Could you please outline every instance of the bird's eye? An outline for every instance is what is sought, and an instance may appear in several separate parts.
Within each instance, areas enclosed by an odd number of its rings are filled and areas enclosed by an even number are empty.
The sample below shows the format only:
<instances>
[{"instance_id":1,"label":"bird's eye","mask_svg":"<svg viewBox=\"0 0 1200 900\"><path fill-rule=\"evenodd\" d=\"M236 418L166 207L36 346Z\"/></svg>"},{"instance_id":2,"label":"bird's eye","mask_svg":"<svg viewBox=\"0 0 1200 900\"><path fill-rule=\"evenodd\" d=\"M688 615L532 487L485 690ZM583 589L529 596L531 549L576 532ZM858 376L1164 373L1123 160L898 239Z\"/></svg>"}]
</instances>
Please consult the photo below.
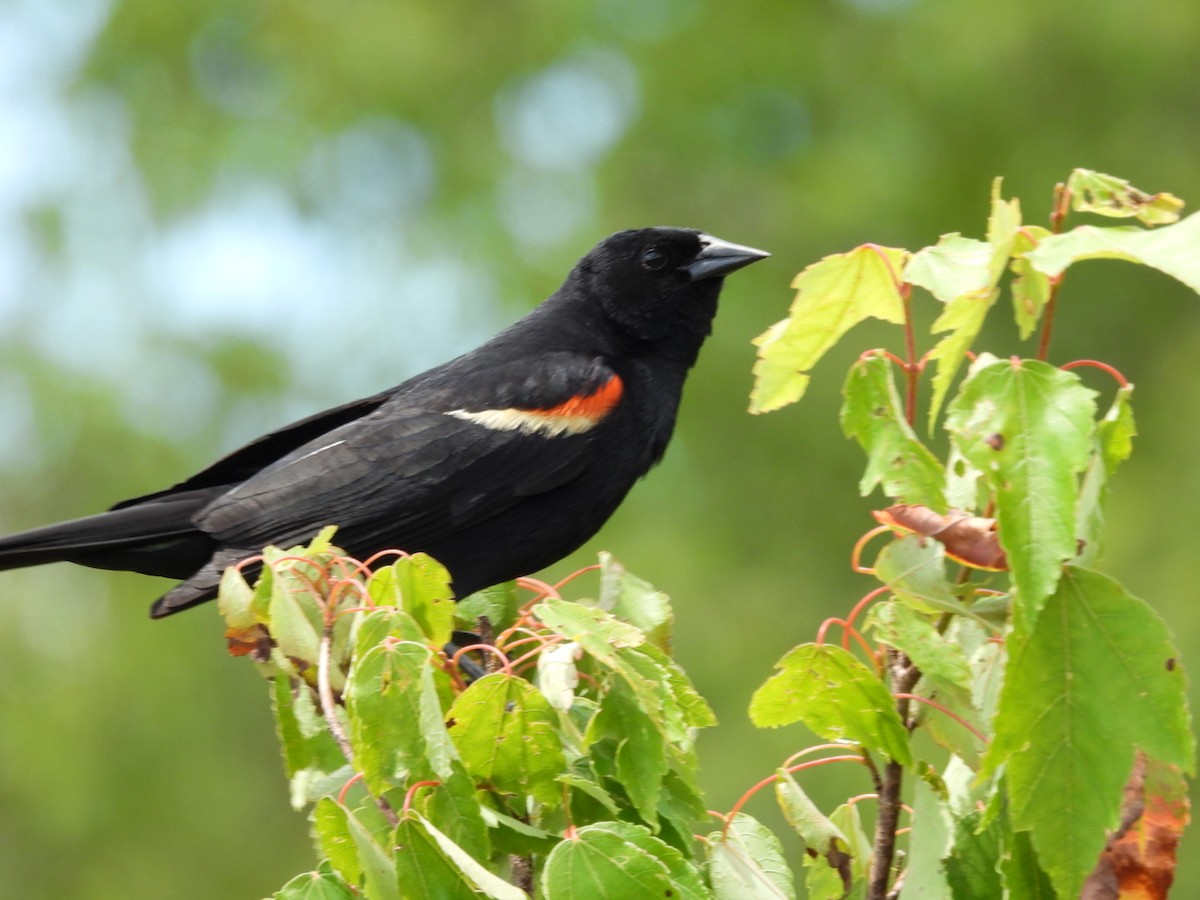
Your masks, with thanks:
<instances>
[{"instance_id":1,"label":"bird's eye","mask_svg":"<svg viewBox=\"0 0 1200 900\"><path fill-rule=\"evenodd\" d=\"M655 247L651 247L642 252L641 258L641 263L642 267L648 270L657 270L662 268L665 264L667 260L667 255Z\"/></svg>"}]
</instances>

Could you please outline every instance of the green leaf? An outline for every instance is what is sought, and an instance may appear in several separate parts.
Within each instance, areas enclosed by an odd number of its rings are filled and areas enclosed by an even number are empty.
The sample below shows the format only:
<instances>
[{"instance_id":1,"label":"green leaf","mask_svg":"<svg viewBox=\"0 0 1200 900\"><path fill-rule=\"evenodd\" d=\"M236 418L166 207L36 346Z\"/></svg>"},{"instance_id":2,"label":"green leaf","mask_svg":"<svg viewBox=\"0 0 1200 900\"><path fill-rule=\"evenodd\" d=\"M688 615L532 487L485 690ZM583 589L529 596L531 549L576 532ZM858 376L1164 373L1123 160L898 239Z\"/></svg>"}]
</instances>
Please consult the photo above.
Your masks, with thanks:
<instances>
[{"instance_id":1,"label":"green leaf","mask_svg":"<svg viewBox=\"0 0 1200 900\"><path fill-rule=\"evenodd\" d=\"M1020 223L1020 208L1017 200L1005 201L1000 196L1001 179L995 179L993 185L986 243L951 234L943 236L936 246L919 251L905 271L905 280L924 287L945 304L945 309L931 327L931 333L951 332L938 342L929 354L929 361L936 364L928 421L931 432L954 378L999 294L997 286L1015 249Z\"/></svg>"},{"instance_id":2,"label":"green leaf","mask_svg":"<svg viewBox=\"0 0 1200 900\"><path fill-rule=\"evenodd\" d=\"M1056 900L1056 894L1046 873L1041 869L1029 832L1025 831L1010 832L1007 851L1000 865L1008 897L1023 900Z\"/></svg>"},{"instance_id":3,"label":"green leaf","mask_svg":"<svg viewBox=\"0 0 1200 900\"><path fill-rule=\"evenodd\" d=\"M475 900L481 895L496 900L528 900L527 894L489 871L426 819L410 810L401 820L397 829L395 861L400 892L404 900L427 900L434 897L440 900Z\"/></svg>"},{"instance_id":4,"label":"green leaf","mask_svg":"<svg viewBox=\"0 0 1200 900\"><path fill-rule=\"evenodd\" d=\"M1020 338L1024 341L1032 334L1051 295L1051 278L1034 268L1025 255L1052 232L1040 226L1026 226L1017 234L1013 248L1014 257L1011 264L1011 269L1015 276L1011 284L1015 320L1018 326Z\"/></svg>"},{"instance_id":5,"label":"green leaf","mask_svg":"<svg viewBox=\"0 0 1200 900\"><path fill-rule=\"evenodd\" d=\"M323 797L318 802L313 815L314 827L321 850L344 878L352 884L364 883L367 897L373 900L399 900L400 895L396 885L396 873L389 848L380 845L373 834L352 812L330 797Z\"/></svg>"},{"instance_id":6,"label":"green leaf","mask_svg":"<svg viewBox=\"0 0 1200 900\"><path fill-rule=\"evenodd\" d=\"M955 822L953 847L945 863L946 879L956 900L1003 900L1005 895L1000 877L999 863L1001 859L1000 830L995 821L986 826L982 825L983 813L973 812Z\"/></svg>"},{"instance_id":7,"label":"green leaf","mask_svg":"<svg viewBox=\"0 0 1200 900\"><path fill-rule=\"evenodd\" d=\"M300 674L315 683L315 670L323 628L323 618L317 595L311 584L299 576L298 572L305 570L307 563L285 563L275 568L268 608L268 627L279 651L293 663Z\"/></svg>"},{"instance_id":8,"label":"green leaf","mask_svg":"<svg viewBox=\"0 0 1200 900\"><path fill-rule=\"evenodd\" d=\"M1119 465L1132 454L1132 439L1137 433L1130 400L1134 387L1130 384L1119 389L1112 406L1098 424L1094 450L1089 461L1078 495L1076 513L1078 542L1080 547L1078 564L1091 565L1102 555L1105 520L1104 512L1108 496L1108 482Z\"/></svg>"},{"instance_id":9,"label":"green leaf","mask_svg":"<svg viewBox=\"0 0 1200 900\"><path fill-rule=\"evenodd\" d=\"M358 768L364 773L366 785L372 792L381 793L395 781L442 780L451 777L456 752L445 727L430 660L431 652L423 645L386 639L381 643L362 652L361 643L347 682L345 702L350 724L349 735Z\"/></svg>"},{"instance_id":10,"label":"green leaf","mask_svg":"<svg viewBox=\"0 0 1200 900\"><path fill-rule=\"evenodd\" d=\"M750 708L751 719L758 727L781 726L801 720L813 732L825 738L851 740L906 765L912 761L907 732L896 711L894 699L877 676L848 652L832 645L805 644L794 648L777 665L782 671L774 675L754 693Z\"/></svg>"},{"instance_id":11,"label":"green leaf","mask_svg":"<svg viewBox=\"0 0 1200 900\"><path fill-rule=\"evenodd\" d=\"M1083 387L1073 372L1066 372L1039 361L1005 361L982 367L970 376L949 408L946 425L965 459L982 472L987 484L995 494L1000 543L1005 550L1022 611L1034 621L1045 597L1053 591L1063 563L1076 555L1075 509L1076 475L1086 467L1092 441L1095 392Z\"/></svg>"},{"instance_id":12,"label":"green leaf","mask_svg":"<svg viewBox=\"0 0 1200 900\"><path fill-rule=\"evenodd\" d=\"M831 814L830 821L846 836L849 846L850 858L851 888L846 893L840 875L828 866L807 855L802 862L806 869L806 887L809 900L863 900L866 893L866 884L872 850L872 845L864 830L857 804L842 804Z\"/></svg>"},{"instance_id":13,"label":"green leaf","mask_svg":"<svg viewBox=\"0 0 1200 900\"><path fill-rule=\"evenodd\" d=\"M1018 630L1009 641L1010 659L992 741L985 759L985 775L1004 765L1013 829L1030 831L1042 865L1061 897L1075 897L1104 844L1106 831L1117 825L1123 787L1133 766L1135 748L1192 772L1194 751L1182 669L1164 623L1146 604L1126 592L1118 582L1098 573L1069 565L1032 631Z\"/></svg>"},{"instance_id":14,"label":"green leaf","mask_svg":"<svg viewBox=\"0 0 1200 900\"><path fill-rule=\"evenodd\" d=\"M607 737L616 741L615 767L617 779L627 793L639 815L651 825L657 825L657 814L664 778L668 770L667 753L661 726L654 713L642 707L626 682L615 679L603 697L600 710L589 726L586 739L588 745Z\"/></svg>"},{"instance_id":15,"label":"green leaf","mask_svg":"<svg viewBox=\"0 0 1200 900\"><path fill-rule=\"evenodd\" d=\"M560 842L560 837L545 830L529 824L485 805L480 805L480 813L489 830L491 842L496 851L522 855L530 855L534 854L547 855Z\"/></svg>"},{"instance_id":16,"label":"green leaf","mask_svg":"<svg viewBox=\"0 0 1200 900\"><path fill-rule=\"evenodd\" d=\"M624 898L679 897L685 900L705 900L708 896L698 871L679 851L655 837L643 826L622 822L603 822L586 826L556 846L546 861L541 881L544 900L584 898L591 900L620 900Z\"/></svg>"},{"instance_id":17,"label":"green leaf","mask_svg":"<svg viewBox=\"0 0 1200 900\"><path fill-rule=\"evenodd\" d=\"M477 782L489 784L500 792L530 796L547 807L553 808L561 802L561 787L554 781L566 768L561 745L556 732L557 715L544 696L525 680L502 672L487 675L472 684L455 700L448 713L449 730L466 769Z\"/></svg>"},{"instance_id":18,"label":"green leaf","mask_svg":"<svg viewBox=\"0 0 1200 900\"><path fill-rule=\"evenodd\" d=\"M454 774L439 785L420 794L421 810L425 816L453 841L477 859L486 860L491 856L491 845L488 826L485 820L474 781L461 763L455 762Z\"/></svg>"},{"instance_id":19,"label":"green leaf","mask_svg":"<svg viewBox=\"0 0 1200 900\"><path fill-rule=\"evenodd\" d=\"M1082 260L1104 258L1125 260L1150 266L1180 281L1195 291L1200 292L1200 212L1175 223L1151 231L1135 227L1109 227L1081 226L1065 233L1044 238L1026 257L1035 268L1051 277L1059 276L1069 265Z\"/></svg>"},{"instance_id":20,"label":"green leaf","mask_svg":"<svg viewBox=\"0 0 1200 900\"><path fill-rule=\"evenodd\" d=\"M902 603L891 601L876 606L872 611L870 619L879 640L906 654L924 675L942 678L969 689L972 674L961 647L948 641L929 619Z\"/></svg>"},{"instance_id":21,"label":"green leaf","mask_svg":"<svg viewBox=\"0 0 1200 900\"><path fill-rule=\"evenodd\" d=\"M314 701L311 689L301 681L294 682L285 675L277 675L272 682L272 697L278 736L282 745L286 773L291 783L291 803L298 810L311 800L310 786L325 775L347 768L347 763Z\"/></svg>"},{"instance_id":22,"label":"green leaf","mask_svg":"<svg viewBox=\"0 0 1200 900\"><path fill-rule=\"evenodd\" d=\"M846 253L828 256L807 268L797 276L792 285L798 292L787 317L754 340L758 350L758 359L754 367L755 385L751 395L751 413L773 411L800 399L809 381L808 373L825 353L853 326L871 317L898 324L904 323L904 304L900 293L898 275L908 254L904 250L865 245Z\"/></svg>"},{"instance_id":23,"label":"green leaf","mask_svg":"<svg viewBox=\"0 0 1200 900\"><path fill-rule=\"evenodd\" d=\"M796 895L791 872L778 839L768 828L744 813L737 813L726 832L718 831L709 834L708 841L709 873L716 900L748 900L752 898L781 898L793 900Z\"/></svg>"},{"instance_id":24,"label":"green leaf","mask_svg":"<svg viewBox=\"0 0 1200 900\"><path fill-rule=\"evenodd\" d=\"M949 817L945 803L928 783L918 779L913 784L912 830L909 837L909 851L906 873L899 900L950 900L950 890L942 864L950 843Z\"/></svg>"},{"instance_id":25,"label":"green leaf","mask_svg":"<svg viewBox=\"0 0 1200 900\"><path fill-rule=\"evenodd\" d=\"M880 352L858 360L852 367L843 388L845 400L841 412L841 426L846 437L856 439L868 455L868 465L859 485L860 493L865 497L877 484L881 484L886 495L900 502L926 505L945 512L944 473L940 462L921 442L907 421L895 383L891 364Z\"/></svg>"},{"instance_id":26,"label":"green leaf","mask_svg":"<svg viewBox=\"0 0 1200 900\"><path fill-rule=\"evenodd\" d=\"M600 805L609 816L616 818L620 816L621 811L612 795L599 784L590 778L575 773L567 773L556 777L558 781L594 800Z\"/></svg>"},{"instance_id":27,"label":"green leaf","mask_svg":"<svg viewBox=\"0 0 1200 900\"><path fill-rule=\"evenodd\" d=\"M498 633L511 626L516 620L521 601L514 581L508 581L474 593L459 601L455 606L455 621L458 627L465 631L474 632L478 630L478 621L481 616L486 617L490 623L494 633Z\"/></svg>"},{"instance_id":28,"label":"green leaf","mask_svg":"<svg viewBox=\"0 0 1200 900\"><path fill-rule=\"evenodd\" d=\"M695 710L695 703L681 699L676 691L678 678L672 674L673 666L661 651L647 643L640 629L619 620L602 610L559 600L547 600L534 607L533 612L548 627L580 645L584 651L601 665L622 677L633 691L637 703L668 739L678 739L682 725ZM672 727L678 721L680 727Z\"/></svg>"},{"instance_id":29,"label":"green leaf","mask_svg":"<svg viewBox=\"0 0 1200 900\"><path fill-rule=\"evenodd\" d=\"M947 613L969 616L986 625L971 609L960 601L945 574L945 551L942 543L915 535L907 535L884 546L877 557L874 568L876 577L890 589L898 599L919 612L930 613Z\"/></svg>"},{"instance_id":30,"label":"green leaf","mask_svg":"<svg viewBox=\"0 0 1200 900\"><path fill-rule=\"evenodd\" d=\"M617 650L639 646L645 642L645 635L635 626L621 621L605 611L562 600L549 599L538 603L532 610L533 614L549 628L580 644L587 653L610 667L618 667Z\"/></svg>"},{"instance_id":31,"label":"green leaf","mask_svg":"<svg viewBox=\"0 0 1200 900\"><path fill-rule=\"evenodd\" d=\"M230 629L248 629L258 624L258 618L255 614L252 604L254 592L238 568L230 565L223 573L219 585L217 601L219 611Z\"/></svg>"},{"instance_id":32,"label":"green leaf","mask_svg":"<svg viewBox=\"0 0 1200 900\"><path fill-rule=\"evenodd\" d=\"M848 839L834 823L821 812L786 769L778 769L775 787L777 800L788 822L803 841L810 856L824 859L830 868L837 872L842 881L844 890L848 892L851 886L850 851Z\"/></svg>"},{"instance_id":33,"label":"green leaf","mask_svg":"<svg viewBox=\"0 0 1200 900\"><path fill-rule=\"evenodd\" d=\"M323 862L317 871L304 873L293 878L279 891L273 895L274 900L359 900L359 893L349 885L329 866L328 862Z\"/></svg>"},{"instance_id":34,"label":"green leaf","mask_svg":"<svg viewBox=\"0 0 1200 900\"><path fill-rule=\"evenodd\" d=\"M945 304L967 294L975 294L988 288L994 252L989 242L965 237L958 233L941 235L936 245L923 248L912 255L904 269L903 279L910 284L924 288Z\"/></svg>"},{"instance_id":35,"label":"green leaf","mask_svg":"<svg viewBox=\"0 0 1200 900\"><path fill-rule=\"evenodd\" d=\"M1146 225L1160 225L1176 222L1184 205L1183 201L1168 193L1148 194L1133 187L1127 180L1081 168L1073 171L1067 182L1067 189L1071 195L1072 208L1076 211L1083 211L1111 217L1123 218L1136 217Z\"/></svg>"},{"instance_id":36,"label":"green leaf","mask_svg":"<svg viewBox=\"0 0 1200 900\"><path fill-rule=\"evenodd\" d=\"M986 743L960 722L942 710L921 702L915 709L916 717L921 728L937 743L963 759L971 768L978 768L980 754L986 747ZM923 675L914 691L918 695L937 703L982 734L986 732L986 725L972 701L972 692L969 685L960 684L937 676Z\"/></svg>"},{"instance_id":37,"label":"green leaf","mask_svg":"<svg viewBox=\"0 0 1200 900\"><path fill-rule=\"evenodd\" d=\"M654 681L659 687L664 700L663 709L669 738L676 741L685 740L691 729L715 726L717 722L715 713L696 689L683 669L672 659L652 644L623 652L623 657L646 678Z\"/></svg>"},{"instance_id":38,"label":"green leaf","mask_svg":"<svg viewBox=\"0 0 1200 900\"><path fill-rule=\"evenodd\" d=\"M1002 179L998 177L993 180L989 218L987 225L987 239L993 253L988 265L988 280L990 285L994 286L998 284L1014 252L1021 225L1020 205L1018 199L1004 200L1001 195Z\"/></svg>"},{"instance_id":39,"label":"green leaf","mask_svg":"<svg viewBox=\"0 0 1200 900\"><path fill-rule=\"evenodd\" d=\"M1114 474L1120 463L1128 459L1132 452L1132 440L1137 434L1131 402L1134 385L1126 384L1119 389L1111 407L1100 422L1097 431L1100 452L1108 476Z\"/></svg>"},{"instance_id":40,"label":"green leaf","mask_svg":"<svg viewBox=\"0 0 1200 900\"><path fill-rule=\"evenodd\" d=\"M376 570L368 583L369 596L377 605L398 607L407 612L420 626L427 639L436 646L441 646L448 642L454 626L454 605L449 573L443 565L424 553L416 553L409 557L399 559L395 564Z\"/></svg>"},{"instance_id":41,"label":"green leaf","mask_svg":"<svg viewBox=\"0 0 1200 900\"><path fill-rule=\"evenodd\" d=\"M669 654L671 648L671 638L674 616L668 596L657 590L647 582L630 573L607 552L600 552L600 587L597 606L638 627L645 635L648 641Z\"/></svg>"}]
</instances>

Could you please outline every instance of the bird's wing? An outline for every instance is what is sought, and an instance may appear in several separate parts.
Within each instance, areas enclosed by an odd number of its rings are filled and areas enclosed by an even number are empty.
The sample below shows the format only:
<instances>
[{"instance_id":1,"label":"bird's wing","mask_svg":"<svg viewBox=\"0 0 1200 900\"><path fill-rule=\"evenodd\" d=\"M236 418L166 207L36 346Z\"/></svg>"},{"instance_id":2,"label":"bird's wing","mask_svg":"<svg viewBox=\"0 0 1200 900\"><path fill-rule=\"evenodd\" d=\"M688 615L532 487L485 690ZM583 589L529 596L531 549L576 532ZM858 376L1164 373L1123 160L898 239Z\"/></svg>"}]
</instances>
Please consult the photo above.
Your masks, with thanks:
<instances>
[{"instance_id":1,"label":"bird's wing","mask_svg":"<svg viewBox=\"0 0 1200 900\"><path fill-rule=\"evenodd\" d=\"M320 526L337 523L348 548L427 542L503 511L524 497L549 491L577 477L597 451L590 433L617 407L623 392L622 380L599 360L556 354L554 358L507 363L503 369L522 371L520 380L492 370L486 383L471 371L393 398L363 418L348 422L312 441L223 494L197 516L196 524L226 546L256 548L267 543L285 544L305 540Z\"/></svg>"},{"instance_id":2,"label":"bird's wing","mask_svg":"<svg viewBox=\"0 0 1200 900\"><path fill-rule=\"evenodd\" d=\"M115 510L147 503L200 489L234 485L246 480L305 444L338 427L368 415L386 402L396 389L391 390L332 408L299 420L258 438L224 457L182 482L163 490L122 501L110 509Z\"/></svg>"}]
</instances>

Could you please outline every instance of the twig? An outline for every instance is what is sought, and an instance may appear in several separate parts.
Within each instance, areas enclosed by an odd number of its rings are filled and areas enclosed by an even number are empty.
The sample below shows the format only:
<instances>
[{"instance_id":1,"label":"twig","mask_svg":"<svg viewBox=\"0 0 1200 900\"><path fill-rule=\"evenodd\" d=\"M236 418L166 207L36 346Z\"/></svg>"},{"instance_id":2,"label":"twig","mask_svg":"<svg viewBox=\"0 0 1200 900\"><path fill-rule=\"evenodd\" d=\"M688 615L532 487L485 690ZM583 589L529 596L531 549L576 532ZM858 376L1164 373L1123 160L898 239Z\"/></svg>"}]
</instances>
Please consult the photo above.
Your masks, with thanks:
<instances>
[{"instance_id":1,"label":"twig","mask_svg":"<svg viewBox=\"0 0 1200 900\"><path fill-rule=\"evenodd\" d=\"M903 765L890 759L885 766L877 791L879 797L872 858L867 889L867 900L887 900L889 883L895 853L896 833L902 806L900 798L903 780ZM889 648L888 655L893 682L891 691L895 694L909 694L921 676L919 669L903 654ZM903 723L911 731L913 724L909 719L909 699L902 697L897 700L897 710Z\"/></svg>"},{"instance_id":2,"label":"twig","mask_svg":"<svg viewBox=\"0 0 1200 900\"><path fill-rule=\"evenodd\" d=\"M1044 362L1047 358L1055 317L1058 295L1061 283L1061 275L1050 280L1049 295L1043 311L1043 326L1036 359ZM1070 210L1071 193L1062 182L1055 186L1050 221L1052 234L1061 234L1065 220Z\"/></svg>"}]
</instances>

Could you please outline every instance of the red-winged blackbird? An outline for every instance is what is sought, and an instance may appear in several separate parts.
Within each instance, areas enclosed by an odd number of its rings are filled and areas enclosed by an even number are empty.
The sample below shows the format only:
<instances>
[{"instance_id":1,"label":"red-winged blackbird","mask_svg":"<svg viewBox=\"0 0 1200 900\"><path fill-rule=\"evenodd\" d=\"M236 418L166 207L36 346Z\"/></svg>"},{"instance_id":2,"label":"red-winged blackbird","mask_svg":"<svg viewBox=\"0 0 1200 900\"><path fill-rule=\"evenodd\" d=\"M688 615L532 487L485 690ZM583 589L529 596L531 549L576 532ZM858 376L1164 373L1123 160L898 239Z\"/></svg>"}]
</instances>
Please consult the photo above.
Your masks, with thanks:
<instances>
[{"instance_id":1,"label":"red-winged blackbird","mask_svg":"<svg viewBox=\"0 0 1200 900\"><path fill-rule=\"evenodd\" d=\"M120 503L107 512L0 538L0 570L58 561L184 579L150 608L152 617L165 616L213 598L224 568L259 552L263 546L307 543L325 524L338 524L337 544L358 559L388 548L427 552L448 567L458 596L541 569L569 554L599 530L640 476L661 459L672 433L685 377L710 330L724 276L769 254L688 229L652 228L614 233L580 260L561 287L535 310L477 349L381 393L306 418L260 438L173 487Z\"/></svg>"}]
</instances>

